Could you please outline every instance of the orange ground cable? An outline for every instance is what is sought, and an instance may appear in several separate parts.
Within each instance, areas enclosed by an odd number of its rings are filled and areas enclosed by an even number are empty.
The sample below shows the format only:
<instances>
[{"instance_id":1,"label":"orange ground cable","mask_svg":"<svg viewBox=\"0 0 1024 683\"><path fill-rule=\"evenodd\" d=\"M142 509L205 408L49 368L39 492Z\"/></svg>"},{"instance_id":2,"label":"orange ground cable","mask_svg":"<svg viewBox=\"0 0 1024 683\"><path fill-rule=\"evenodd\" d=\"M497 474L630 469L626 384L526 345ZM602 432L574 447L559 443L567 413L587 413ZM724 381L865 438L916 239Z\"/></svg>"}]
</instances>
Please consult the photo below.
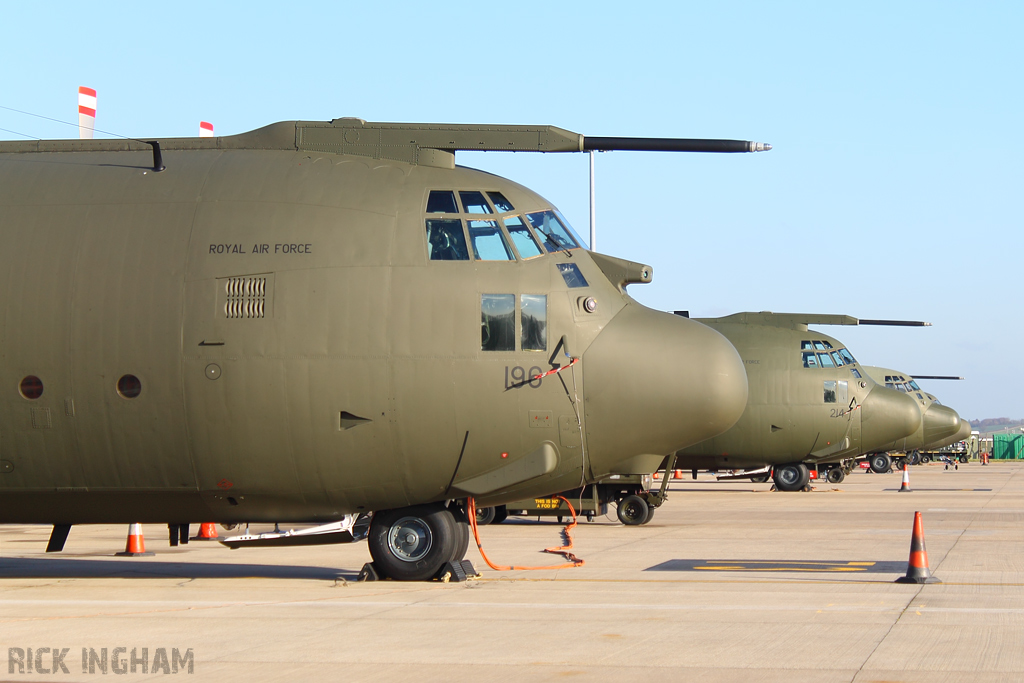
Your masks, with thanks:
<instances>
[{"instance_id":1,"label":"orange ground cable","mask_svg":"<svg viewBox=\"0 0 1024 683\"><path fill-rule=\"evenodd\" d=\"M496 571L527 570L539 570L569 568L582 566L585 562L569 552L573 547L571 531L577 524L577 514L570 501L562 496L557 496L557 498L566 502L572 515L572 520L563 530L565 545L555 548L546 548L544 552L562 555L568 562L564 564L544 566L507 566L495 565L488 557L483 549L480 539L477 526L475 500L471 498L467 498L469 522L479 551L486 564L492 569Z\"/></svg>"}]
</instances>

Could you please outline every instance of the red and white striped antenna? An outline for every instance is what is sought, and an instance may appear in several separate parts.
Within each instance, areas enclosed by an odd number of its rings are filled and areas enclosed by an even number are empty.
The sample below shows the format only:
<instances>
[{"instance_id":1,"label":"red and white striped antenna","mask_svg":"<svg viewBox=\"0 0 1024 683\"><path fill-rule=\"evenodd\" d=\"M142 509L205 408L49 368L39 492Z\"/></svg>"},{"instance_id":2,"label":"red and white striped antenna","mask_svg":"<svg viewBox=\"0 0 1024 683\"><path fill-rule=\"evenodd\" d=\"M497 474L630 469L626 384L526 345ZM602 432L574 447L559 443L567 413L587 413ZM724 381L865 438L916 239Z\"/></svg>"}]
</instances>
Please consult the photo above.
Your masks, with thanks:
<instances>
[{"instance_id":1,"label":"red and white striped antenna","mask_svg":"<svg viewBox=\"0 0 1024 683\"><path fill-rule=\"evenodd\" d=\"M94 130L97 105L97 94L96 90L85 86L80 86L78 90L79 127L80 139L93 139Z\"/></svg>"},{"instance_id":2,"label":"red and white striped antenna","mask_svg":"<svg viewBox=\"0 0 1024 683\"><path fill-rule=\"evenodd\" d=\"M200 137L214 137L214 128L212 123L204 121L200 121Z\"/></svg>"}]
</instances>

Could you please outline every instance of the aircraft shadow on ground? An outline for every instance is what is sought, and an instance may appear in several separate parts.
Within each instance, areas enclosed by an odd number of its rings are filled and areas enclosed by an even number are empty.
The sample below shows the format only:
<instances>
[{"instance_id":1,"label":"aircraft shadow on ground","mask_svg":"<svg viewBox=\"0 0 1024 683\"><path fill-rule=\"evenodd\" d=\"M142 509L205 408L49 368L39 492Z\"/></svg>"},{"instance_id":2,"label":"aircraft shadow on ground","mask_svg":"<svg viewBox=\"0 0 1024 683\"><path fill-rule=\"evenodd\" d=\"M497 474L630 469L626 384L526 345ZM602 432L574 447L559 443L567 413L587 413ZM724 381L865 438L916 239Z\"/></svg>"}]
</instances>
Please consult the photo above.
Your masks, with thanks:
<instances>
[{"instance_id":1,"label":"aircraft shadow on ground","mask_svg":"<svg viewBox=\"0 0 1024 683\"><path fill-rule=\"evenodd\" d=\"M0 558L0 578L136 578L140 579L171 578L199 579L204 578L247 578L292 579L335 581L341 579L354 582L359 572L326 567L279 565L181 562L155 561L148 558L88 559L46 558Z\"/></svg>"}]
</instances>

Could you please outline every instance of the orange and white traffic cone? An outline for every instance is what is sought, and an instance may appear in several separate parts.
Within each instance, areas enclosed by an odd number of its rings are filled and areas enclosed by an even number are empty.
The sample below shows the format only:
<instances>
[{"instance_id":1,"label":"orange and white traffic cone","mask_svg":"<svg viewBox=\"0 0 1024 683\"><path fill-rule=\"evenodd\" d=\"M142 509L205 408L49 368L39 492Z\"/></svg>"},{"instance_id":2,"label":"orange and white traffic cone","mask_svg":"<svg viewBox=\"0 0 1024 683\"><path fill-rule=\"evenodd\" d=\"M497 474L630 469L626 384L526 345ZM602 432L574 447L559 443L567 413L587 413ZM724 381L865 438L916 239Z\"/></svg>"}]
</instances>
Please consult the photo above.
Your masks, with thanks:
<instances>
[{"instance_id":1,"label":"orange and white traffic cone","mask_svg":"<svg viewBox=\"0 0 1024 683\"><path fill-rule=\"evenodd\" d=\"M207 540L217 540L218 536L215 523L201 523L199 533L191 539L200 541Z\"/></svg>"},{"instance_id":2,"label":"orange and white traffic cone","mask_svg":"<svg viewBox=\"0 0 1024 683\"><path fill-rule=\"evenodd\" d=\"M912 490L909 483L909 469L908 465L904 462L903 471L903 475L901 487L898 492L911 492Z\"/></svg>"},{"instance_id":3,"label":"orange and white traffic cone","mask_svg":"<svg viewBox=\"0 0 1024 683\"><path fill-rule=\"evenodd\" d=\"M675 469L673 473L673 479L681 479L683 478L681 469Z\"/></svg>"},{"instance_id":4,"label":"orange and white traffic cone","mask_svg":"<svg viewBox=\"0 0 1024 683\"><path fill-rule=\"evenodd\" d=\"M914 524L911 545L907 574L897 579L896 583L907 583L922 584L941 583L940 580L930 575L929 564L924 539L922 517L920 512L915 512Z\"/></svg>"},{"instance_id":5,"label":"orange and white traffic cone","mask_svg":"<svg viewBox=\"0 0 1024 683\"><path fill-rule=\"evenodd\" d=\"M115 554L119 556L151 556L155 553L145 551L144 539L141 524L137 523L131 523L129 529L125 551Z\"/></svg>"},{"instance_id":6,"label":"orange and white traffic cone","mask_svg":"<svg viewBox=\"0 0 1024 683\"><path fill-rule=\"evenodd\" d=\"M656 471L653 475L653 479L656 480L660 479L661 475L660 471Z\"/></svg>"}]
</instances>

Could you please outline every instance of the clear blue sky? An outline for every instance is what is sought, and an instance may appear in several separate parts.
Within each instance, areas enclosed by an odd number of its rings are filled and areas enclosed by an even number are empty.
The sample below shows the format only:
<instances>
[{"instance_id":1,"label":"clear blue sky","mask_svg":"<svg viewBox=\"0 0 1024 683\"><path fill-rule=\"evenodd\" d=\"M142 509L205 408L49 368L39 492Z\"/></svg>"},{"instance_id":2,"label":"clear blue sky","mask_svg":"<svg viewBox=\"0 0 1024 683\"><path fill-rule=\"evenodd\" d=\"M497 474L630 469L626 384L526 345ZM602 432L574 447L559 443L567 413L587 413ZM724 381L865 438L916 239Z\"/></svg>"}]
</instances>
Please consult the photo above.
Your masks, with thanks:
<instances>
[{"instance_id":1,"label":"clear blue sky","mask_svg":"<svg viewBox=\"0 0 1024 683\"><path fill-rule=\"evenodd\" d=\"M196 136L200 119L214 122L218 134L234 134L280 120L357 116L368 120L553 124L588 135L740 138L771 142L775 150L757 155L604 154L597 156L598 250L654 265L654 283L630 290L645 305L708 317L749 310L844 313L859 317L928 320L931 329L826 328L864 362L922 374L963 374L967 381L921 383L967 418L1023 417L1020 294L1022 271L1021 165L1024 9L1022 3L602 3L195 3L145 4L20 3L3 8L5 37L0 46L4 75L0 104L74 121L79 84L99 90L98 128L132 136ZM584 155L473 154L460 155L459 163L499 173L534 188L561 208L582 234L588 223L587 160ZM0 127L46 138L77 136L74 129L0 110Z\"/></svg>"}]
</instances>

